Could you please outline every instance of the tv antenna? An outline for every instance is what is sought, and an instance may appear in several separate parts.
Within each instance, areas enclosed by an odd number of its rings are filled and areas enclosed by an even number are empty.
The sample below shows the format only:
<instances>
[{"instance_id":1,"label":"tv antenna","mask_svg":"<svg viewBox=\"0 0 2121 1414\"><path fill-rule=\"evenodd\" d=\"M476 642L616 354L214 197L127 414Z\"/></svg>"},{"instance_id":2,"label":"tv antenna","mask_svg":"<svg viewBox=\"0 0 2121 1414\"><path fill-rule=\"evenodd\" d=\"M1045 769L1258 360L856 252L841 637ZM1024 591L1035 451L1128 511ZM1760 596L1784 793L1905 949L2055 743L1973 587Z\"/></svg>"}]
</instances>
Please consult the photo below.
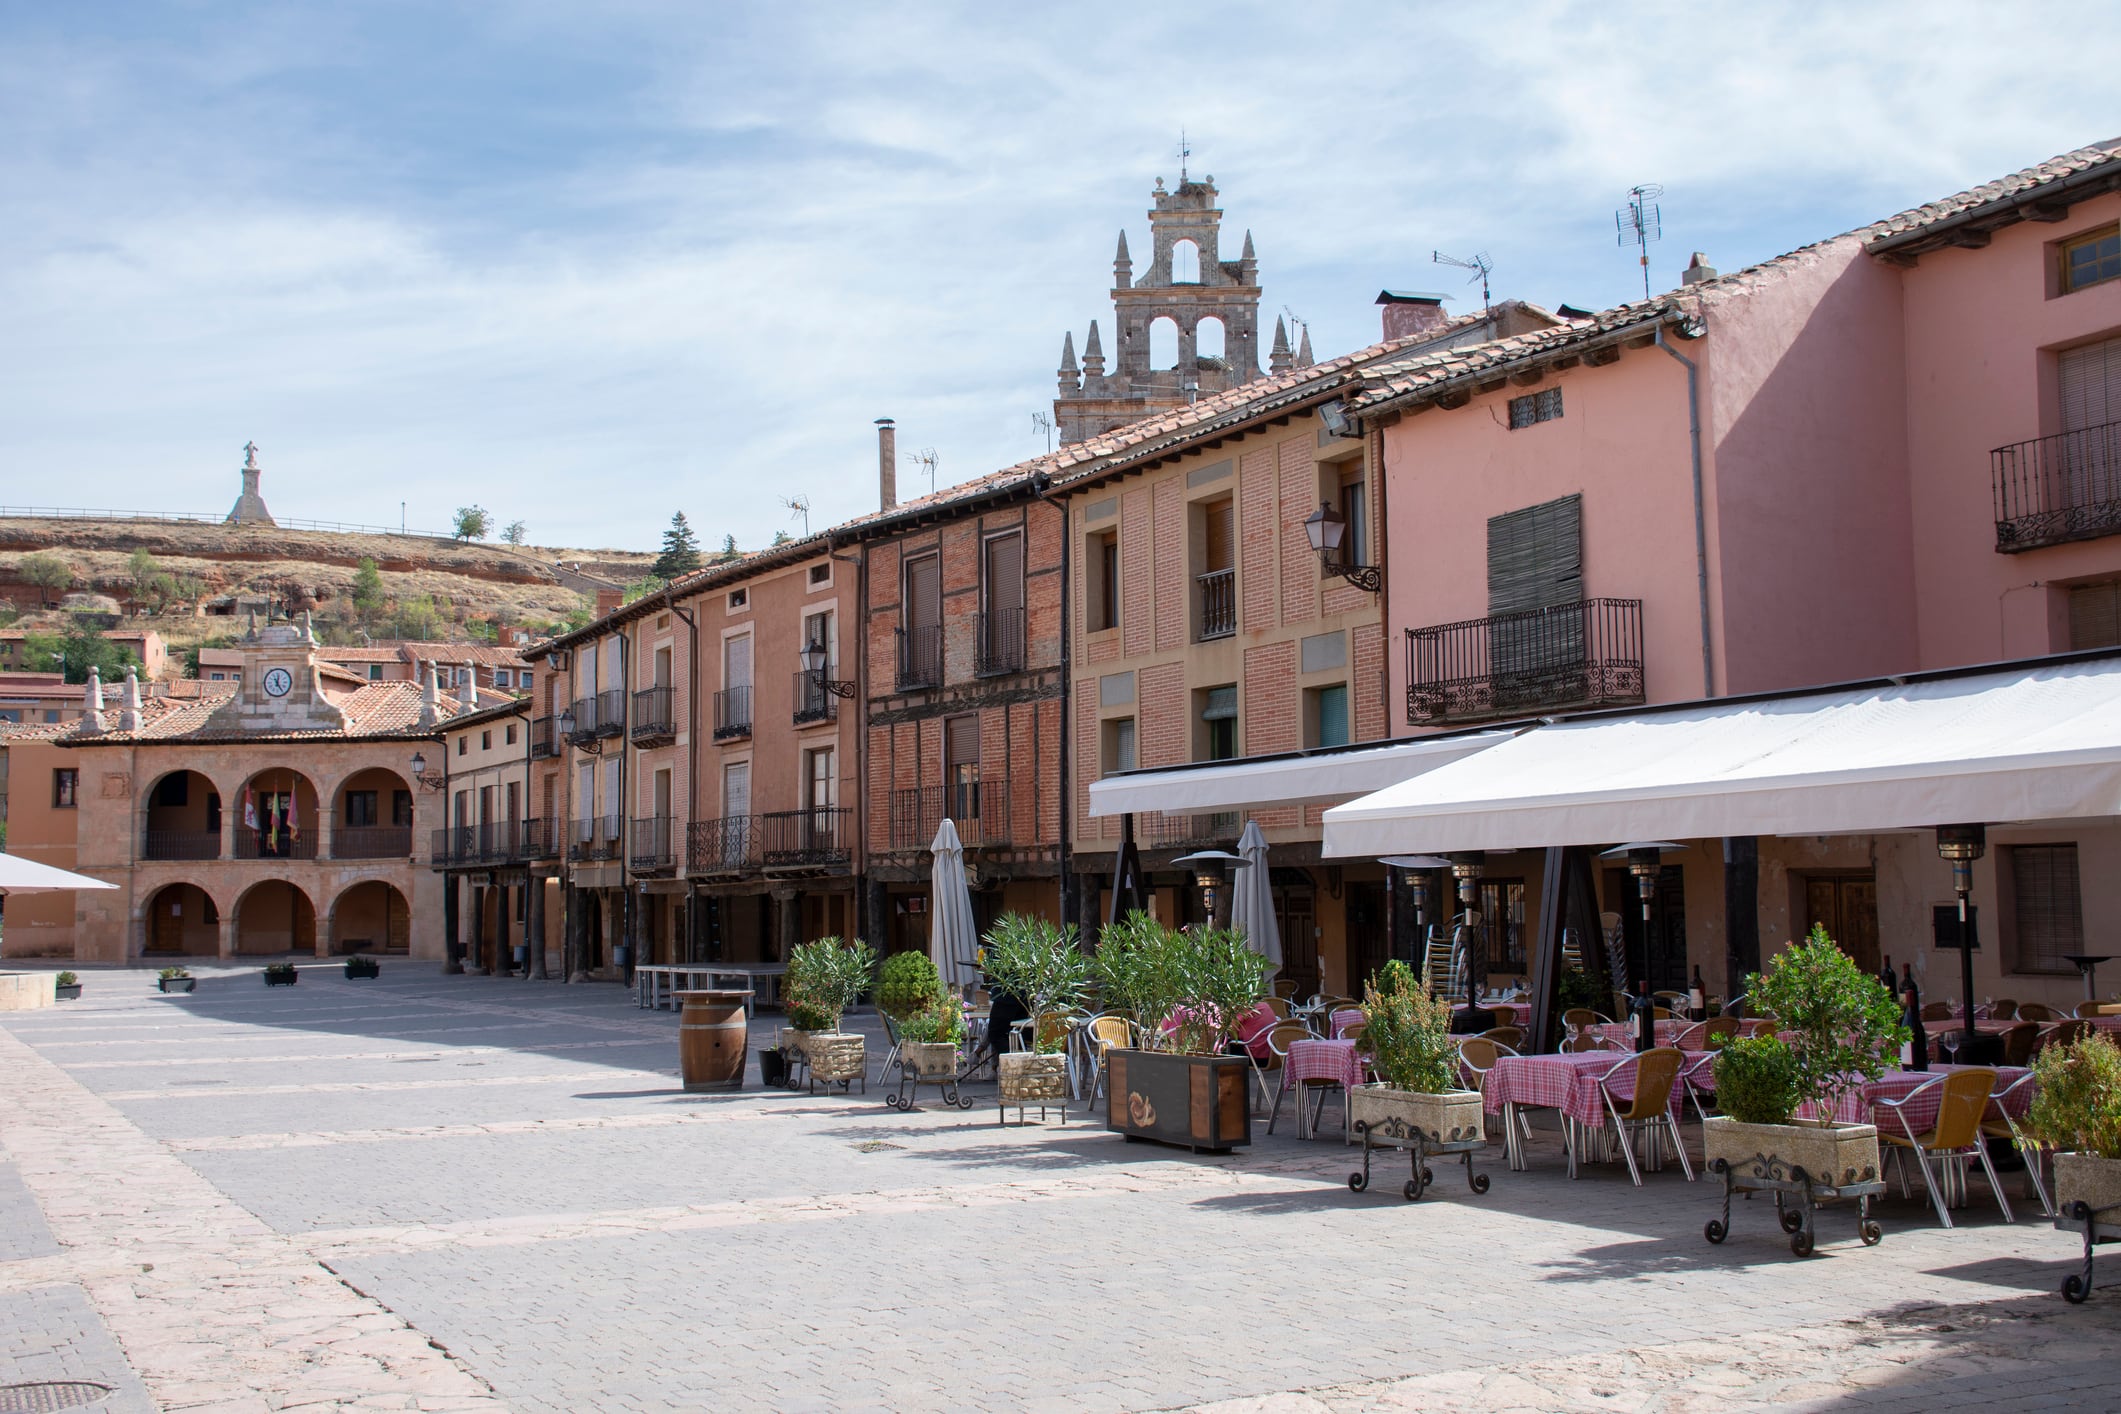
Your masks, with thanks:
<instances>
[{"instance_id":1,"label":"tv antenna","mask_svg":"<svg viewBox=\"0 0 2121 1414\"><path fill-rule=\"evenodd\" d=\"M1181 160L1181 186L1187 182L1187 164L1191 150L1184 130L1182 127L1179 153Z\"/></svg>"},{"instance_id":2,"label":"tv antenna","mask_svg":"<svg viewBox=\"0 0 2121 1414\"><path fill-rule=\"evenodd\" d=\"M1617 242L1620 247L1639 246L1645 299L1650 298L1650 286L1648 244L1661 239L1661 212L1656 200L1664 194L1664 187L1655 183L1645 183L1630 188L1628 205L1616 212Z\"/></svg>"},{"instance_id":3,"label":"tv antenna","mask_svg":"<svg viewBox=\"0 0 2121 1414\"><path fill-rule=\"evenodd\" d=\"M940 458L939 452L930 446L910 455L910 460L926 470L930 483L930 493L934 493L937 470Z\"/></svg>"},{"instance_id":4,"label":"tv antenna","mask_svg":"<svg viewBox=\"0 0 2121 1414\"><path fill-rule=\"evenodd\" d=\"M807 540L810 533L809 518L810 504L806 495L791 495L779 498L782 505L790 510L792 519L800 516L804 525L804 535Z\"/></svg>"},{"instance_id":5,"label":"tv antenna","mask_svg":"<svg viewBox=\"0 0 2121 1414\"><path fill-rule=\"evenodd\" d=\"M1457 267L1475 272L1467 282L1481 284L1484 314L1490 309L1490 294L1488 277L1493 268L1492 262L1486 252L1480 252L1468 258L1447 257L1437 250L1432 250L1432 262Z\"/></svg>"},{"instance_id":6,"label":"tv antenna","mask_svg":"<svg viewBox=\"0 0 2121 1414\"><path fill-rule=\"evenodd\" d=\"M1052 443L1054 424L1051 415L1043 411L1037 411L1031 414L1031 422L1035 434L1042 434L1046 437L1048 453L1052 452Z\"/></svg>"}]
</instances>

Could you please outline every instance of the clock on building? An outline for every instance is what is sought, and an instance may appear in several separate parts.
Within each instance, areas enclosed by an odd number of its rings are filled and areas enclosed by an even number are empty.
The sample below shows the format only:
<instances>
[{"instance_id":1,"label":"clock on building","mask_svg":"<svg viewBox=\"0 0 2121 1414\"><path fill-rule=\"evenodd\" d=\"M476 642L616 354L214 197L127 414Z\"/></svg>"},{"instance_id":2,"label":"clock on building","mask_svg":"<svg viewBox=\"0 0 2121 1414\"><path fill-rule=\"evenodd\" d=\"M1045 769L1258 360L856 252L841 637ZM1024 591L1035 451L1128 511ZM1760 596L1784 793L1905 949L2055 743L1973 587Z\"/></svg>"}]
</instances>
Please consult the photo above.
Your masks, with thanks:
<instances>
[{"instance_id":1,"label":"clock on building","mask_svg":"<svg viewBox=\"0 0 2121 1414\"><path fill-rule=\"evenodd\" d=\"M267 694L273 697L283 697L292 689L292 675L286 668L276 667L267 671L262 680L262 684Z\"/></svg>"}]
</instances>

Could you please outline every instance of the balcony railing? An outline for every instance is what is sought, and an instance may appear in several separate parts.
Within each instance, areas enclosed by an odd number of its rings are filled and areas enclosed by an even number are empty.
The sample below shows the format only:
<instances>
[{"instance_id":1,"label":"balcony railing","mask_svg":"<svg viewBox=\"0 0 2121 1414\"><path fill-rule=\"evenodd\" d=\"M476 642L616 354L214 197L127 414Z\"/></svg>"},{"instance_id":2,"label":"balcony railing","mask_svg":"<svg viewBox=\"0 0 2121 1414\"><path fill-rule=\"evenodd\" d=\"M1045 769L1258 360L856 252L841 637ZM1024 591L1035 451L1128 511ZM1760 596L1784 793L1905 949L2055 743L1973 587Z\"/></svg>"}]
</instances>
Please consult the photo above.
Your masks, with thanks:
<instances>
[{"instance_id":1,"label":"balcony railing","mask_svg":"<svg viewBox=\"0 0 2121 1414\"><path fill-rule=\"evenodd\" d=\"M533 759L553 757L559 753L559 738L556 719L550 715L533 719L530 725L529 752Z\"/></svg>"},{"instance_id":2,"label":"balcony railing","mask_svg":"<svg viewBox=\"0 0 2121 1414\"><path fill-rule=\"evenodd\" d=\"M1022 607L983 612L978 616L977 631L976 675L992 676L1022 671L1026 661L1025 647L1026 613Z\"/></svg>"},{"instance_id":3,"label":"balcony railing","mask_svg":"<svg viewBox=\"0 0 2121 1414\"><path fill-rule=\"evenodd\" d=\"M962 843L968 847L1011 843L1008 781L996 775L978 780L951 785L902 788L892 792L889 815L889 847L895 851L926 850L931 846L943 818L951 818Z\"/></svg>"},{"instance_id":4,"label":"balcony railing","mask_svg":"<svg viewBox=\"0 0 2121 1414\"><path fill-rule=\"evenodd\" d=\"M638 873L674 869L676 862L675 836L672 817L667 816L636 817L632 822L628 853L629 867Z\"/></svg>"},{"instance_id":5,"label":"balcony railing","mask_svg":"<svg viewBox=\"0 0 2121 1414\"><path fill-rule=\"evenodd\" d=\"M943 638L941 624L897 629L897 663L896 686L899 691L939 687L943 680Z\"/></svg>"},{"instance_id":6,"label":"balcony railing","mask_svg":"<svg viewBox=\"0 0 2121 1414\"><path fill-rule=\"evenodd\" d=\"M354 859L409 858L412 851L412 831L410 826L339 826L333 830L331 854L334 859Z\"/></svg>"},{"instance_id":7,"label":"balcony railing","mask_svg":"<svg viewBox=\"0 0 2121 1414\"><path fill-rule=\"evenodd\" d=\"M1576 603L1408 631L1408 722L1415 725L1468 722L1531 713L1639 704L1645 700L1640 600L1588 599Z\"/></svg>"},{"instance_id":8,"label":"balcony railing","mask_svg":"<svg viewBox=\"0 0 2121 1414\"><path fill-rule=\"evenodd\" d=\"M665 684L633 692L630 737L636 743L675 738L674 690Z\"/></svg>"},{"instance_id":9,"label":"balcony railing","mask_svg":"<svg viewBox=\"0 0 2121 1414\"><path fill-rule=\"evenodd\" d=\"M501 821L439 829L432 833L433 862L437 867L518 864L530 859L551 857L556 848L557 833L553 822L540 819Z\"/></svg>"},{"instance_id":10,"label":"balcony railing","mask_svg":"<svg viewBox=\"0 0 2121 1414\"><path fill-rule=\"evenodd\" d=\"M759 868L759 839L758 818L747 814L690 822L687 832L687 868L694 874L742 873Z\"/></svg>"},{"instance_id":11,"label":"balcony railing","mask_svg":"<svg viewBox=\"0 0 2121 1414\"><path fill-rule=\"evenodd\" d=\"M1203 641L1231 636L1236 632L1237 612L1234 569L1224 569L1201 574L1196 579L1199 602L1199 640Z\"/></svg>"},{"instance_id":12,"label":"balcony railing","mask_svg":"<svg viewBox=\"0 0 2121 1414\"><path fill-rule=\"evenodd\" d=\"M807 671L797 670L793 676L793 725L804 725L835 720L837 715L837 698L827 690Z\"/></svg>"},{"instance_id":13,"label":"balcony railing","mask_svg":"<svg viewBox=\"0 0 2121 1414\"><path fill-rule=\"evenodd\" d=\"M595 733L597 737L616 737L622 734L625 728L626 706L626 691L622 688L615 688L598 693L595 698L596 710L596 722Z\"/></svg>"},{"instance_id":14,"label":"balcony railing","mask_svg":"<svg viewBox=\"0 0 2121 1414\"><path fill-rule=\"evenodd\" d=\"M2009 553L2121 533L2121 421L2000 447L1991 451L1997 551Z\"/></svg>"},{"instance_id":15,"label":"balcony railing","mask_svg":"<svg viewBox=\"0 0 2121 1414\"><path fill-rule=\"evenodd\" d=\"M1141 848L1152 850L1170 850L1208 847L1216 845L1231 846L1242 830L1242 820L1238 812L1215 812L1192 814L1169 814L1151 811L1138 814L1135 821L1136 840Z\"/></svg>"},{"instance_id":16,"label":"balcony railing","mask_svg":"<svg viewBox=\"0 0 2121 1414\"><path fill-rule=\"evenodd\" d=\"M215 860L221 858L222 842L220 831L151 829L146 830L141 858L148 860L181 861Z\"/></svg>"},{"instance_id":17,"label":"balcony railing","mask_svg":"<svg viewBox=\"0 0 2121 1414\"><path fill-rule=\"evenodd\" d=\"M570 745L580 746L588 744L599 736L598 725L598 699L593 696L574 700L569 709L572 720L572 729L565 736Z\"/></svg>"},{"instance_id":18,"label":"balcony railing","mask_svg":"<svg viewBox=\"0 0 2121 1414\"><path fill-rule=\"evenodd\" d=\"M623 816L609 815L570 820L567 856L571 862L597 862L615 860L620 856Z\"/></svg>"},{"instance_id":19,"label":"balcony railing","mask_svg":"<svg viewBox=\"0 0 2121 1414\"><path fill-rule=\"evenodd\" d=\"M714 693L714 740L721 741L749 737L752 729L752 688L748 685L720 689Z\"/></svg>"},{"instance_id":20,"label":"balcony railing","mask_svg":"<svg viewBox=\"0 0 2121 1414\"><path fill-rule=\"evenodd\" d=\"M768 813L757 817L762 837L759 863L765 868L826 867L846 865L851 859L850 808L816 808Z\"/></svg>"},{"instance_id":21,"label":"balcony railing","mask_svg":"<svg viewBox=\"0 0 2121 1414\"><path fill-rule=\"evenodd\" d=\"M534 818L523 822L524 837L520 854L525 861L555 858L559 856L561 841L560 821L549 818Z\"/></svg>"},{"instance_id":22,"label":"balcony railing","mask_svg":"<svg viewBox=\"0 0 2121 1414\"><path fill-rule=\"evenodd\" d=\"M313 821L301 822L294 830L282 830L277 833L239 825L235 832L235 858L244 860L275 859L314 860L317 856L317 831Z\"/></svg>"}]
</instances>

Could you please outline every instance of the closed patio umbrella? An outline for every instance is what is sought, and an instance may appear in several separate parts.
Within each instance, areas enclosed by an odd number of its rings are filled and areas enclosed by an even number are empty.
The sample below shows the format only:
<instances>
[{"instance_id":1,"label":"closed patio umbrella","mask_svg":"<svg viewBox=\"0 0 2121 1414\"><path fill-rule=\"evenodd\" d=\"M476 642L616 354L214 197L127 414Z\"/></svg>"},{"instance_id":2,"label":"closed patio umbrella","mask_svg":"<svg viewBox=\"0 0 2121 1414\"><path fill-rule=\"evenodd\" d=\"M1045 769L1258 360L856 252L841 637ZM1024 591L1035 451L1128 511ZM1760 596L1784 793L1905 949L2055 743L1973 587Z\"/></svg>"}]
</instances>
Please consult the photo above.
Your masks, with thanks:
<instances>
[{"instance_id":1,"label":"closed patio umbrella","mask_svg":"<svg viewBox=\"0 0 2121 1414\"><path fill-rule=\"evenodd\" d=\"M1273 905L1267 843L1257 822L1249 819L1238 843L1237 854L1249 861L1249 867L1237 868L1231 903L1230 926L1244 933L1250 946L1278 969L1283 963L1283 952Z\"/></svg>"},{"instance_id":2,"label":"closed patio umbrella","mask_svg":"<svg viewBox=\"0 0 2121 1414\"><path fill-rule=\"evenodd\" d=\"M45 865L12 854L0 853L0 894L8 894L66 890L113 889L115 885L98 879Z\"/></svg>"},{"instance_id":3,"label":"closed patio umbrella","mask_svg":"<svg viewBox=\"0 0 2121 1414\"><path fill-rule=\"evenodd\" d=\"M977 946L977 932L967 881L961 841L953 821L945 817L931 846L933 861L931 880L931 955L945 985L964 987L975 985L979 979L973 965Z\"/></svg>"}]
</instances>

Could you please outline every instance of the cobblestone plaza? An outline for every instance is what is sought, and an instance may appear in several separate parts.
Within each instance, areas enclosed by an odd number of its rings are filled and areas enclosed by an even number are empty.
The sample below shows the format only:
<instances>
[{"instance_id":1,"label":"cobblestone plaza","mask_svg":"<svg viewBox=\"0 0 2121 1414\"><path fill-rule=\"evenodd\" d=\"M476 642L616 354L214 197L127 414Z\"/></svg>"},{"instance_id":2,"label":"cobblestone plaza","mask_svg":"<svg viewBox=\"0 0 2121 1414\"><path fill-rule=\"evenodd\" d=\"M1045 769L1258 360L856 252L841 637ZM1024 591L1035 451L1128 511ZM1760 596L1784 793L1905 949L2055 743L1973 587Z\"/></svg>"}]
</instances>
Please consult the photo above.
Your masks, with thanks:
<instances>
[{"instance_id":1,"label":"cobblestone plaza","mask_svg":"<svg viewBox=\"0 0 2121 1414\"><path fill-rule=\"evenodd\" d=\"M2055 1294L2077 1251L2007 1176L2020 1222L2006 1227L1980 1185L1957 1230L1939 1230L1921 1198L1885 1204L1883 1245L1857 1248L1848 1214L1822 1214L1820 1256L1795 1260L1765 1206L1741 1204L1727 1245L1702 1240L1718 1192L1669 1169L1635 1190L1615 1163L1567 1180L1557 1134L1540 1130L1525 1174L1486 1158L1495 1187L1475 1199L1452 1167L1418 1205L1387 1182L1353 1195L1333 1106L1315 1142L1279 1131L1224 1159L1123 1142L1073 1109L1066 1123L998 1128L988 1089L973 1110L888 1111L881 1087L843 1097L762 1090L687 1095L676 1081L676 1017L634 1009L620 988L441 977L389 964L379 982L353 983L320 966L290 989L263 989L255 971L203 969L196 994L160 997L144 972L89 971L84 999L0 1021L0 1384L81 1379L111 1386L107 1410L332 1408L464 1410L1367 1410L2116 1408L2121 1292L2070 1308Z\"/></svg>"}]
</instances>

